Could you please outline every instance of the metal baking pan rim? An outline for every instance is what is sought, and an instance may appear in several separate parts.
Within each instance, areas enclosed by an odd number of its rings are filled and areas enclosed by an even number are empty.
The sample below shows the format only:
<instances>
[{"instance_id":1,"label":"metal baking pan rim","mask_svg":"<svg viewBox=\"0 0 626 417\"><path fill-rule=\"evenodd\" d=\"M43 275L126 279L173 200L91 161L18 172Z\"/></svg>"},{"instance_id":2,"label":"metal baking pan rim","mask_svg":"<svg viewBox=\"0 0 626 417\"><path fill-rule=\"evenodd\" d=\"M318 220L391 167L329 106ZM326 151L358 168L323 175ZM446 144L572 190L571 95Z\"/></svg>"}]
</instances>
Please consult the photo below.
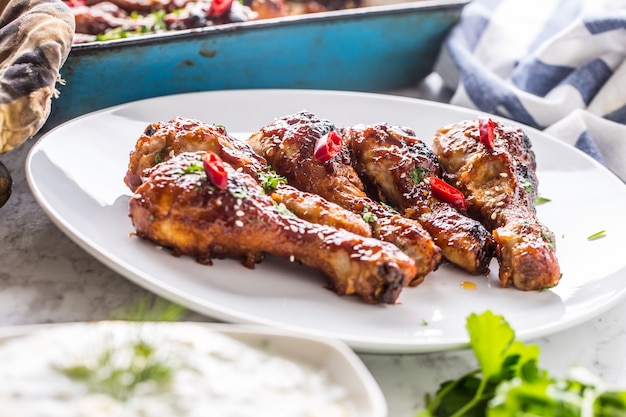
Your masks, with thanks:
<instances>
[{"instance_id":1,"label":"metal baking pan rim","mask_svg":"<svg viewBox=\"0 0 626 417\"><path fill-rule=\"evenodd\" d=\"M472 0L419 0L421 1L408 2L386 5L379 5L348 9L274 18L243 22L223 24L201 28L150 34L129 38L105 41L99 41L72 45L71 54L91 53L95 50L102 49L108 50L136 45L154 44L172 40L179 40L189 38L201 38L217 33L241 32L263 28L270 28L276 26L283 26L298 25L349 19L356 19L380 15L399 14L417 10L432 10L459 9Z\"/></svg>"}]
</instances>

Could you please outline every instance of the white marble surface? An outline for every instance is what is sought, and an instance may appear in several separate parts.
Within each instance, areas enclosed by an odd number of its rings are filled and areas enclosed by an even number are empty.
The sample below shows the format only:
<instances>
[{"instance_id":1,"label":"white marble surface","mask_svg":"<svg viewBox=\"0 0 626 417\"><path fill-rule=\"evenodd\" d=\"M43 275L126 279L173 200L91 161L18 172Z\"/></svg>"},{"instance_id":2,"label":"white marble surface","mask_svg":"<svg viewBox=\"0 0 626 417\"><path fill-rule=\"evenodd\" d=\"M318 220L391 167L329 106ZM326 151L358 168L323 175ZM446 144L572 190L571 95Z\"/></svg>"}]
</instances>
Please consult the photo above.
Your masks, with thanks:
<instances>
[{"instance_id":1,"label":"white marble surface","mask_svg":"<svg viewBox=\"0 0 626 417\"><path fill-rule=\"evenodd\" d=\"M33 198L24 176L24 161L34 139L8 154L0 154L0 162L4 163L12 174L14 182L12 196L6 205L0 209L0 325L15 325L108 319L117 310L127 307L140 297L149 295L146 291L106 267L72 242L47 217ZM558 375L563 375L570 364L583 365L612 385L626 387L626 302L617 307L576 327L535 341L541 348L541 365ZM435 391L439 383L459 376L477 366L470 351L454 351L428 354L398 355L360 354L361 358L379 383L388 401L390 417L411 417L417 407L421 405L425 393ZM204 317L190 312L188 320L210 320Z\"/></svg>"}]
</instances>

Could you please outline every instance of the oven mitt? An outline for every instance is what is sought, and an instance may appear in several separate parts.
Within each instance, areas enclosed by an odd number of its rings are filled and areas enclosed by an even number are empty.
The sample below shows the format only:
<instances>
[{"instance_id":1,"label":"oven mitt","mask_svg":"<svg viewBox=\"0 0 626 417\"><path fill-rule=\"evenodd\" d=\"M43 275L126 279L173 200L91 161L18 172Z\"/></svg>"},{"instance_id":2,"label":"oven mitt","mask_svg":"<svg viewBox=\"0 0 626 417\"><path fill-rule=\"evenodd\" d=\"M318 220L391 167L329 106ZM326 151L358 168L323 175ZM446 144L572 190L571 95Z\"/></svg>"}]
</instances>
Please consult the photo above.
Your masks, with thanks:
<instances>
[{"instance_id":1,"label":"oven mitt","mask_svg":"<svg viewBox=\"0 0 626 417\"><path fill-rule=\"evenodd\" d=\"M75 26L74 16L70 9L60 0L0 0L0 153L9 152L39 131L49 115L52 98L58 93L54 86L60 79L59 70L64 63L71 47Z\"/></svg>"}]
</instances>

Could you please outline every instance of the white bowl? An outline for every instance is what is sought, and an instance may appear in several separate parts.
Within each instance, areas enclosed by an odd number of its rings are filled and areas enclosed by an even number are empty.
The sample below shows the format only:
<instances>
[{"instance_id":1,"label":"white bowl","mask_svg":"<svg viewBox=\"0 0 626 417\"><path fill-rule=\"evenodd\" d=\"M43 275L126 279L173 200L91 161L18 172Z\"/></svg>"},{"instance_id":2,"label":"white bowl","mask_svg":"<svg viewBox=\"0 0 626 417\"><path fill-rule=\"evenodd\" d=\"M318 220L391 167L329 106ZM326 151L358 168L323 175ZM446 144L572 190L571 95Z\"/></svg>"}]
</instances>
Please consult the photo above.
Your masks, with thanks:
<instances>
[{"instance_id":1,"label":"white bowl","mask_svg":"<svg viewBox=\"0 0 626 417\"><path fill-rule=\"evenodd\" d=\"M185 396L185 405L189 398L198 400L197 413L201 402L212 407L218 400L205 401L206 394L217 387L218 391L233 387L229 392L236 394L231 401L255 399L256 395L241 394L247 387L264 389L271 384L287 384L285 375L293 375L296 383L286 386L285 395L277 398L285 399L284 411L298 399L303 398L303 403L322 404L329 398L334 410L347 410L347 414L337 413L341 416L382 417L387 416L387 406L382 392L367 369L353 351L341 342L299 335L262 326L180 322L150 322L100 321L102 322L41 325L0 328L0 400L5 406L0 407L0 416L17 415L28 417L38 415L37 404L53 415L57 405L63 416L74 416L70 410L88 407L91 416L96 416L95 408L109 409L101 415L109 415L112 408L123 407L124 416L134 416L137 404L163 401L169 405L171 400L162 400L167 396ZM182 366L175 371L176 375L167 390L146 394L137 389L129 401L118 401L88 388L86 383L70 378L58 370L81 364L94 363L104 350L103 344L111 343L111 352L121 352L128 341L145 340L169 358L180 352ZM198 384L197 375L202 375L201 382L207 381L220 370L224 370L225 362L228 370L217 384ZM254 416L275 415L275 410L264 410L265 405L270 406L268 400L256 403ZM217 367L204 362L206 357L222 357ZM267 391L258 397L272 395L281 389ZM190 407L189 416L195 416L194 407ZM150 416L162 416L162 409ZM73 406L66 406L63 401L71 401ZM5 407L13 398L12 408ZM219 414L223 417L242 414ZM279 362L282 366L267 365ZM183 370L193 368L192 373ZM277 407L274 401L270 408Z\"/></svg>"}]
</instances>

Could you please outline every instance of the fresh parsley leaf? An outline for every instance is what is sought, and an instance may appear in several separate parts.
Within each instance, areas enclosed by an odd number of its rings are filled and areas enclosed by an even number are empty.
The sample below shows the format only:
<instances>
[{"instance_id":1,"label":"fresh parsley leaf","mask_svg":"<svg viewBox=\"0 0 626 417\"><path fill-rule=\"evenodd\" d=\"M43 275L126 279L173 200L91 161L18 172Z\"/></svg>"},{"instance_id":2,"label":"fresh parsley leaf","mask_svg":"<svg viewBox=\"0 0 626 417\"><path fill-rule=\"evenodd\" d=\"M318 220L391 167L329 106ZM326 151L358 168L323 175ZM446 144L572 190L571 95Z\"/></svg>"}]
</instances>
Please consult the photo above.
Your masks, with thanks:
<instances>
[{"instance_id":1,"label":"fresh parsley leaf","mask_svg":"<svg viewBox=\"0 0 626 417\"><path fill-rule=\"evenodd\" d=\"M276 203L276 202L272 200L272 204L273 204L275 210L280 214L284 216L295 216L295 214L288 209L285 205L284 203Z\"/></svg>"},{"instance_id":2,"label":"fresh parsley leaf","mask_svg":"<svg viewBox=\"0 0 626 417\"><path fill-rule=\"evenodd\" d=\"M204 167L201 165L195 163L191 163L189 167L187 167L183 170L183 174L188 174L193 173L204 172Z\"/></svg>"},{"instance_id":3,"label":"fresh parsley leaf","mask_svg":"<svg viewBox=\"0 0 626 417\"><path fill-rule=\"evenodd\" d=\"M249 197L248 188L244 185L241 186L229 188L230 193L234 198L243 200L244 199L248 197Z\"/></svg>"},{"instance_id":4,"label":"fresh parsley leaf","mask_svg":"<svg viewBox=\"0 0 626 417\"><path fill-rule=\"evenodd\" d=\"M429 169L424 167L419 166L415 166L410 172L411 180L416 184L420 182L424 179L425 174L429 173Z\"/></svg>"},{"instance_id":5,"label":"fresh parsley leaf","mask_svg":"<svg viewBox=\"0 0 626 417\"><path fill-rule=\"evenodd\" d=\"M370 211L370 206L365 205L363 209L361 215L364 221L368 223L374 223L378 220L377 219L376 215Z\"/></svg>"},{"instance_id":6,"label":"fresh parsley leaf","mask_svg":"<svg viewBox=\"0 0 626 417\"><path fill-rule=\"evenodd\" d=\"M467 318L467 328L470 338L470 344L478 361L479 368L455 380L444 382L434 397L425 395L426 408L417 411L415 417L609 417L626 416L626 391L607 391L601 381L580 368L572 368L568 377L563 379L553 377L545 370L538 367L539 347L516 340L514 331L504 318L487 311L479 315L474 313Z\"/></svg>"},{"instance_id":7,"label":"fresh parsley leaf","mask_svg":"<svg viewBox=\"0 0 626 417\"><path fill-rule=\"evenodd\" d=\"M126 401L141 384L150 383L149 388L154 389L171 381L174 369L173 365L156 356L156 348L140 340L124 346L105 347L97 358L91 361L78 362L73 365L56 367L57 370L72 379L82 382L93 392L107 394L120 401Z\"/></svg>"},{"instance_id":8,"label":"fresh parsley leaf","mask_svg":"<svg viewBox=\"0 0 626 417\"><path fill-rule=\"evenodd\" d=\"M553 251L555 250L555 243L553 238L551 234L544 230L542 230L541 233L542 238L548 243L549 248Z\"/></svg>"},{"instance_id":9,"label":"fresh parsley leaf","mask_svg":"<svg viewBox=\"0 0 626 417\"><path fill-rule=\"evenodd\" d=\"M596 240L597 240L606 236L606 230L602 230L600 231L595 233L587 237L587 240L591 241Z\"/></svg>"},{"instance_id":10,"label":"fresh parsley leaf","mask_svg":"<svg viewBox=\"0 0 626 417\"><path fill-rule=\"evenodd\" d=\"M481 369L483 377L486 379L494 378L500 375L506 355L507 350L514 340L514 332L512 329L501 316L496 316L492 312L488 311L480 315L472 314L467 319L467 327L470 338L470 342Z\"/></svg>"},{"instance_id":11,"label":"fresh parsley leaf","mask_svg":"<svg viewBox=\"0 0 626 417\"><path fill-rule=\"evenodd\" d=\"M551 202L551 199L537 195L534 201L534 204L537 205L545 204L546 203Z\"/></svg>"},{"instance_id":12,"label":"fresh parsley leaf","mask_svg":"<svg viewBox=\"0 0 626 417\"><path fill-rule=\"evenodd\" d=\"M531 193L535 190L534 189L532 182L529 179L525 177L521 177L519 183L520 181L520 185L525 191L525 192L530 194Z\"/></svg>"},{"instance_id":13,"label":"fresh parsley leaf","mask_svg":"<svg viewBox=\"0 0 626 417\"><path fill-rule=\"evenodd\" d=\"M287 184L287 180L285 177L278 174L270 168L266 168L265 170L259 170L258 173L260 182L264 190L269 191L274 190L281 184Z\"/></svg>"}]
</instances>

